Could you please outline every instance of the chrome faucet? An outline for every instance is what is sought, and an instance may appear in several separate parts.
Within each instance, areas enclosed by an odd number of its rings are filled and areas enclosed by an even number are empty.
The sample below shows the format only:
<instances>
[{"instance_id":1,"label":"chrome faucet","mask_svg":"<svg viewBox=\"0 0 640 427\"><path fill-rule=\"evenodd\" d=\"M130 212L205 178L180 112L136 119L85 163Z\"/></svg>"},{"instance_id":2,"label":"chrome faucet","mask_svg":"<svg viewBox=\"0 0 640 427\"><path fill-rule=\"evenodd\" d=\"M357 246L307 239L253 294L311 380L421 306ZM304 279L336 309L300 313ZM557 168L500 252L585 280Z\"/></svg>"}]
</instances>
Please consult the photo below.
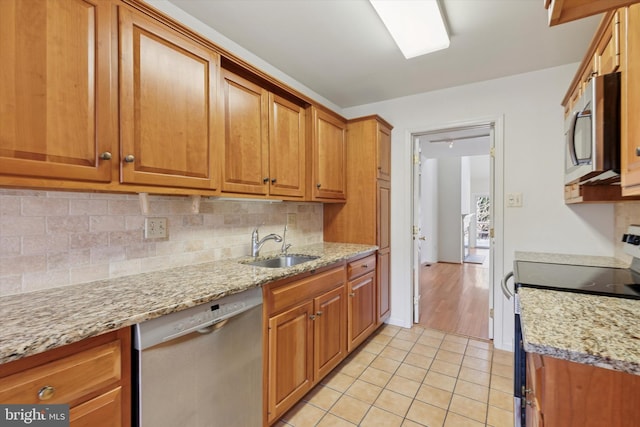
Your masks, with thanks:
<instances>
[{"instance_id":1,"label":"chrome faucet","mask_svg":"<svg viewBox=\"0 0 640 427\"><path fill-rule=\"evenodd\" d=\"M253 230L251 239L252 249L252 257L259 257L259 252L262 247L267 240L273 240L277 242L281 242L283 240L282 237L276 234L270 234L259 240L258 227Z\"/></svg>"},{"instance_id":2,"label":"chrome faucet","mask_svg":"<svg viewBox=\"0 0 640 427\"><path fill-rule=\"evenodd\" d=\"M292 246L291 244L287 244L286 241L287 224L285 224L282 239L282 244L281 251L282 255L287 255L287 250Z\"/></svg>"}]
</instances>

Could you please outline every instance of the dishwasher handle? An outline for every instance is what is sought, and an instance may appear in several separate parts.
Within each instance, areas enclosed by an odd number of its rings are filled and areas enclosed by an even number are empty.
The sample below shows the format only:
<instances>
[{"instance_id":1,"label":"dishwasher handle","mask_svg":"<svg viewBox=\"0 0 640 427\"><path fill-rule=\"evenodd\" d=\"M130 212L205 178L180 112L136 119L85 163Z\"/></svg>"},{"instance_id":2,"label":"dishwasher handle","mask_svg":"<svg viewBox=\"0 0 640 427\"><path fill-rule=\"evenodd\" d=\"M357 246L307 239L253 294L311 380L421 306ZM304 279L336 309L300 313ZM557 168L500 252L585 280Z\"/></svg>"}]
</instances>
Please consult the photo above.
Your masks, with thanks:
<instances>
[{"instance_id":1,"label":"dishwasher handle","mask_svg":"<svg viewBox=\"0 0 640 427\"><path fill-rule=\"evenodd\" d=\"M507 285L507 281L511 278L512 278L514 274L513 272L508 272L504 277L501 282L501 285L502 291L504 295L507 299L512 299L510 298L514 296L514 292L511 292Z\"/></svg>"}]
</instances>

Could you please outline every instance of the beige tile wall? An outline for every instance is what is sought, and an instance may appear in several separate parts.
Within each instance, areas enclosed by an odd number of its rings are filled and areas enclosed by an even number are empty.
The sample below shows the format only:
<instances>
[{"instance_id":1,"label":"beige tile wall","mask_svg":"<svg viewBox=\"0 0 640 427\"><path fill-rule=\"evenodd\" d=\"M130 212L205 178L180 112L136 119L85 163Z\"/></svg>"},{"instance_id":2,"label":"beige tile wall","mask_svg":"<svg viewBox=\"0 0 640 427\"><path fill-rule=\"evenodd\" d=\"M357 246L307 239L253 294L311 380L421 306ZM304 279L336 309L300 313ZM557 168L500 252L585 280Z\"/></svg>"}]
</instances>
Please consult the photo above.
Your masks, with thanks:
<instances>
[{"instance_id":1,"label":"beige tile wall","mask_svg":"<svg viewBox=\"0 0 640 427\"><path fill-rule=\"evenodd\" d=\"M614 208L615 216L615 233L614 238L616 239L615 252L615 257L630 262L632 257L624 253L624 246L621 240L623 234L627 232L627 227L632 224L636 225L640 225L640 201L638 202L626 202L616 203Z\"/></svg>"},{"instance_id":2,"label":"beige tile wall","mask_svg":"<svg viewBox=\"0 0 640 427\"><path fill-rule=\"evenodd\" d=\"M191 213L192 201L190 197L170 196L149 196L149 210L147 215L142 214L140 201L137 195L37 191L0 189L0 296L80 283L233 257L249 255L251 230L260 223L261 237L272 232L281 234L288 213L295 213L296 225L290 225L286 238L294 247L322 241L322 205L318 203L229 201L202 199L199 213ZM144 216L167 218L169 234L167 239L143 240ZM267 242L263 251L279 249L279 243Z\"/></svg>"}]
</instances>

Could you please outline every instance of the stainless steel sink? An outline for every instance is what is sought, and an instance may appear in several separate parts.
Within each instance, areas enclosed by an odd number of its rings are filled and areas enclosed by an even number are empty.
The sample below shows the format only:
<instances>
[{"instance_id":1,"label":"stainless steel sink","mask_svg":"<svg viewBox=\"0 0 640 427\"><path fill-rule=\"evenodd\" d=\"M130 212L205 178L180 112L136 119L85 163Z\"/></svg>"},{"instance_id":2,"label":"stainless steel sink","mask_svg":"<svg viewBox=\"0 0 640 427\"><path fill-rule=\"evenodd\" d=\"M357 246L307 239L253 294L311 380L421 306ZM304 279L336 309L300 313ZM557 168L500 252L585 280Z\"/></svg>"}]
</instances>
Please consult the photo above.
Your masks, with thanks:
<instances>
[{"instance_id":1,"label":"stainless steel sink","mask_svg":"<svg viewBox=\"0 0 640 427\"><path fill-rule=\"evenodd\" d=\"M248 262L244 262L244 264L249 265L268 268L282 268L294 266L302 263L314 260L319 258L318 256L302 255L283 255L277 257Z\"/></svg>"}]
</instances>

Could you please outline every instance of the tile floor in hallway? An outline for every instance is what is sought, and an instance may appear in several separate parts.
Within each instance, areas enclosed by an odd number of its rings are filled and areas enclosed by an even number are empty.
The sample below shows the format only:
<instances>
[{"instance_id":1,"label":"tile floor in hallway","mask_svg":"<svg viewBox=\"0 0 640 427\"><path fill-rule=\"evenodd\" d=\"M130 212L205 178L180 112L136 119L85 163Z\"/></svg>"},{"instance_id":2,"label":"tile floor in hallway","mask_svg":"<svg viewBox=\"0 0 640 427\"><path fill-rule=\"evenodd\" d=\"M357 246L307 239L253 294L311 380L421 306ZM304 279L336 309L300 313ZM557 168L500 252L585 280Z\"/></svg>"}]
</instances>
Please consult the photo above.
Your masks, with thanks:
<instances>
[{"instance_id":1,"label":"tile floor in hallway","mask_svg":"<svg viewBox=\"0 0 640 427\"><path fill-rule=\"evenodd\" d=\"M276 427L292 426L299 427L355 426L410 427L513 427L513 405L512 388L513 353L493 349L490 342L441 332L416 326L410 329L384 325L276 423Z\"/></svg>"}]
</instances>

